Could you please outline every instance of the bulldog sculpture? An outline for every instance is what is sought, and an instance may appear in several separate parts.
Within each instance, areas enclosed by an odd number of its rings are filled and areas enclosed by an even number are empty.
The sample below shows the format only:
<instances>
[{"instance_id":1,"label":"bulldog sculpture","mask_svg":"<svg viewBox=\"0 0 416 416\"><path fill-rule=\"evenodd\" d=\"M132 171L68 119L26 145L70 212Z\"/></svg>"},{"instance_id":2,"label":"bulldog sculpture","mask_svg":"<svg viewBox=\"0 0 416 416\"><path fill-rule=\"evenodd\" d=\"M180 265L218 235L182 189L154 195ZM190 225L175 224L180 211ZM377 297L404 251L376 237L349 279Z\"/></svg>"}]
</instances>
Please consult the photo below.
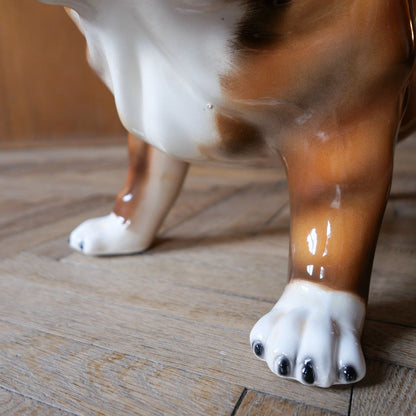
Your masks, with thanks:
<instances>
[{"instance_id":1,"label":"bulldog sculpture","mask_svg":"<svg viewBox=\"0 0 416 416\"><path fill-rule=\"evenodd\" d=\"M414 62L413 0L50 0L45 2L68 6L68 12L87 40L89 62L114 95L118 113L129 134L129 170L126 182L117 197L114 209L108 216L86 220L70 234L70 246L88 255L113 255L142 252L150 246L160 225L180 191L190 162L207 161L237 163L250 163L260 158L281 158L286 169L291 203L291 227L289 281L283 295L271 311L257 322L250 335L252 349L277 375L322 387L359 381L365 375L365 363L360 345L375 246L391 183L394 146L399 136L412 129L413 109L412 69Z\"/></svg>"}]
</instances>

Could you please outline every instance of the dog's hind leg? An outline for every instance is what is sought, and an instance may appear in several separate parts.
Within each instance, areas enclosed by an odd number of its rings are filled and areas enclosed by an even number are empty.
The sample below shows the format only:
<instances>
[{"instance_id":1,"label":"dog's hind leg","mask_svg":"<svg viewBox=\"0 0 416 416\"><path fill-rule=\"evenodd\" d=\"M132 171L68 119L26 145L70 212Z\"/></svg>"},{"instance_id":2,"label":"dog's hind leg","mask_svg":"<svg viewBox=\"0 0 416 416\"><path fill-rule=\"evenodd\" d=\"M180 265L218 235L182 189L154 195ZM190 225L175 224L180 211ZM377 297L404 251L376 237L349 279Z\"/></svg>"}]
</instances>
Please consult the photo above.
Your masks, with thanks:
<instances>
[{"instance_id":1,"label":"dog's hind leg","mask_svg":"<svg viewBox=\"0 0 416 416\"><path fill-rule=\"evenodd\" d=\"M152 243L156 233L177 197L182 186L188 167L188 163L172 158L130 134L128 141L129 151L129 171L125 184L118 194L113 212L106 216L87 220L78 226L70 235L69 244L74 249L90 255L113 255L135 253L146 250Z\"/></svg>"}]
</instances>

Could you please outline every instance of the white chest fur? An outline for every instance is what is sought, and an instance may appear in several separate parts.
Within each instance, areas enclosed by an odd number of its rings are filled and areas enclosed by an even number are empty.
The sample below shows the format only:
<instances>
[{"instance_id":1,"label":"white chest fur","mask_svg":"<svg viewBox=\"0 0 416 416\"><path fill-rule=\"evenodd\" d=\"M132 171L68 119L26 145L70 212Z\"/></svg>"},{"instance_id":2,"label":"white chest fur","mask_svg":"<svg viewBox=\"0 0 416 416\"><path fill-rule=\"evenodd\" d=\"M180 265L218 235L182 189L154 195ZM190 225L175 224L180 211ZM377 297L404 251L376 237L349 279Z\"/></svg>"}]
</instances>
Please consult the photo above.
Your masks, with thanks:
<instances>
[{"instance_id":1,"label":"white chest fur","mask_svg":"<svg viewBox=\"0 0 416 416\"><path fill-rule=\"evenodd\" d=\"M180 158L194 160L203 158L198 149L200 145L209 146L219 140L214 120L215 109L222 105L223 100L219 77L230 69L230 42L233 36L232 32L241 17L242 12L235 2L195 0L118 0L89 0L85 1L71 0L48 0L49 3L63 4L73 9L71 16L87 39L90 63L113 93L121 120L128 130L161 150Z\"/></svg>"}]
</instances>

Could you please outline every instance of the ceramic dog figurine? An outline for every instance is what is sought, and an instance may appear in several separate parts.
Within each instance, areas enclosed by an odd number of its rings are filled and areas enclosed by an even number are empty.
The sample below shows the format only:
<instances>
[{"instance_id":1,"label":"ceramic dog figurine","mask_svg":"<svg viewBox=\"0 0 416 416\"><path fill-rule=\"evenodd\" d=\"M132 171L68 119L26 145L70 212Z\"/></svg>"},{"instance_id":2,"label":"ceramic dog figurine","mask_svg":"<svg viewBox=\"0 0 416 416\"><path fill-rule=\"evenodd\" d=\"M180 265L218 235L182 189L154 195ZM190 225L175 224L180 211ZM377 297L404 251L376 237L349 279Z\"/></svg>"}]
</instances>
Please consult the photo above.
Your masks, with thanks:
<instances>
[{"instance_id":1,"label":"ceramic dog figurine","mask_svg":"<svg viewBox=\"0 0 416 416\"><path fill-rule=\"evenodd\" d=\"M250 335L253 351L278 375L321 387L358 381L365 375L365 364L360 344L374 251L391 181L394 146L404 117L409 127L413 119L405 110L413 108L412 71L414 59L413 4L410 0L51 0L46 2L68 6L70 15L86 37L90 63L114 95L120 118L129 132L129 171L126 183L118 195L113 213L105 217L88 220L76 228L70 236L70 246L86 254L97 255L135 253L147 249L180 190L190 161L249 163L259 158L282 158L287 172L291 207L291 232L289 282L282 296L271 311L257 322Z\"/></svg>"}]
</instances>

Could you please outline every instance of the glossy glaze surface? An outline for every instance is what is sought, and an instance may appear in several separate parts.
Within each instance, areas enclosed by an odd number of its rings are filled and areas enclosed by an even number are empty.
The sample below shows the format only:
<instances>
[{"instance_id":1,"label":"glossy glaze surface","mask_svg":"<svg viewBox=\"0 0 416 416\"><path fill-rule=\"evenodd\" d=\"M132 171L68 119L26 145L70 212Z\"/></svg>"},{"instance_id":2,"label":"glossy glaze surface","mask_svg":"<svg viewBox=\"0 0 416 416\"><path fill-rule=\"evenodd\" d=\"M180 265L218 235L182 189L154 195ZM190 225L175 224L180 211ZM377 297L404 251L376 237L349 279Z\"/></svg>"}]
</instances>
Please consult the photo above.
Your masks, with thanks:
<instances>
[{"instance_id":1,"label":"glossy glaze surface","mask_svg":"<svg viewBox=\"0 0 416 416\"><path fill-rule=\"evenodd\" d=\"M348 293L323 289L320 285L299 280L295 280L286 286L283 294L272 310L260 319L251 331L250 339L253 350L260 359L264 360L273 372L280 376L298 380L304 384L312 384L322 387L328 387L334 384L345 384L362 379L365 373L365 360L359 342L363 326L365 314L365 304L359 297Z\"/></svg>"},{"instance_id":2,"label":"glossy glaze surface","mask_svg":"<svg viewBox=\"0 0 416 416\"><path fill-rule=\"evenodd\" d=\"M290 277L321 283L338 290L348 290L366 298L376 240L390 185L394 145L404 110L404 99L413 63L413 30L408 0L375 0L367 2L345 0L292 2L216 1L122 1L115 3L108 0L79 2L69 0L64 3L75 10L69 13L86 36L91 64L113 92L120 115L127 129L159 149L179 158L196 160L242 161L281 155L287 169L292 207L291 262ZM129 170L131 183L143 180L145 162L138 170ZM138 203L136 196L133 201L117 201L116 213Z\"/></svg>"},{"instance_id":3,"label":"glossy glaze surface","mask_svg":"<svg viewBox=\"0 0 416 416\"><path fill-rule=\"evenodd\" d=\"M89 255L109 255L128 254L141 252L149 248L164 218L177 197L188 169L188 163L170 157L130 134L129 139L129 172L125 184L118 194L113 212L106 216L87 220L78 226L70 235L69 243L72 248Z\"/></svg>"},{"instance_id":4,"label":"glossy glaze surface","mask_svg":"<svg viewBox=\"0 0 416 416\"><path fill-rule=\"evenodd\" d=\"M391 183L394 148L402 121L407 133L413 129L416 109L412 75L414 60L413 3L407 0L316 0L294 1L216 0L119 0L49 0L72 8L70 15L87 39L90 63L113 93L121 120L129 131L130 170L125 186L119 193L113 215L81 225L75 230L70 244L88 254L115 254L138 251L148 247L181 186L188 165L178 160L248 163L261 158L282 158L286 168L290 193L291 225L289 284L282 300L255 328L252 341L264 340L253 346L257 355L268 354L266 360L274 372L323 387L338 382L352 382L363 376L365 371L359 342L376 242ZM276 367L276 355L280 347L270 349L275 337L279 338L280 310L283 306L288 316L297 316L296 310L288 310L286 305L307 302L309 296L310 302L302 319L292 319L294 327L308 321L308 330L301 334L303 353L298 358L293 329L285 338L290 345ZM335 315L339 321L340 338L335 340L330 322ZM105 241L97 248L87 250L86 241ZM342 341L345 328L356 335L347 342ZM322 335L323 343L313 343L316 330ZM158 150L136 140L133 136L139 137ZM346 376L340 381L339 371Z\"/></svg>"}]
</instances>

